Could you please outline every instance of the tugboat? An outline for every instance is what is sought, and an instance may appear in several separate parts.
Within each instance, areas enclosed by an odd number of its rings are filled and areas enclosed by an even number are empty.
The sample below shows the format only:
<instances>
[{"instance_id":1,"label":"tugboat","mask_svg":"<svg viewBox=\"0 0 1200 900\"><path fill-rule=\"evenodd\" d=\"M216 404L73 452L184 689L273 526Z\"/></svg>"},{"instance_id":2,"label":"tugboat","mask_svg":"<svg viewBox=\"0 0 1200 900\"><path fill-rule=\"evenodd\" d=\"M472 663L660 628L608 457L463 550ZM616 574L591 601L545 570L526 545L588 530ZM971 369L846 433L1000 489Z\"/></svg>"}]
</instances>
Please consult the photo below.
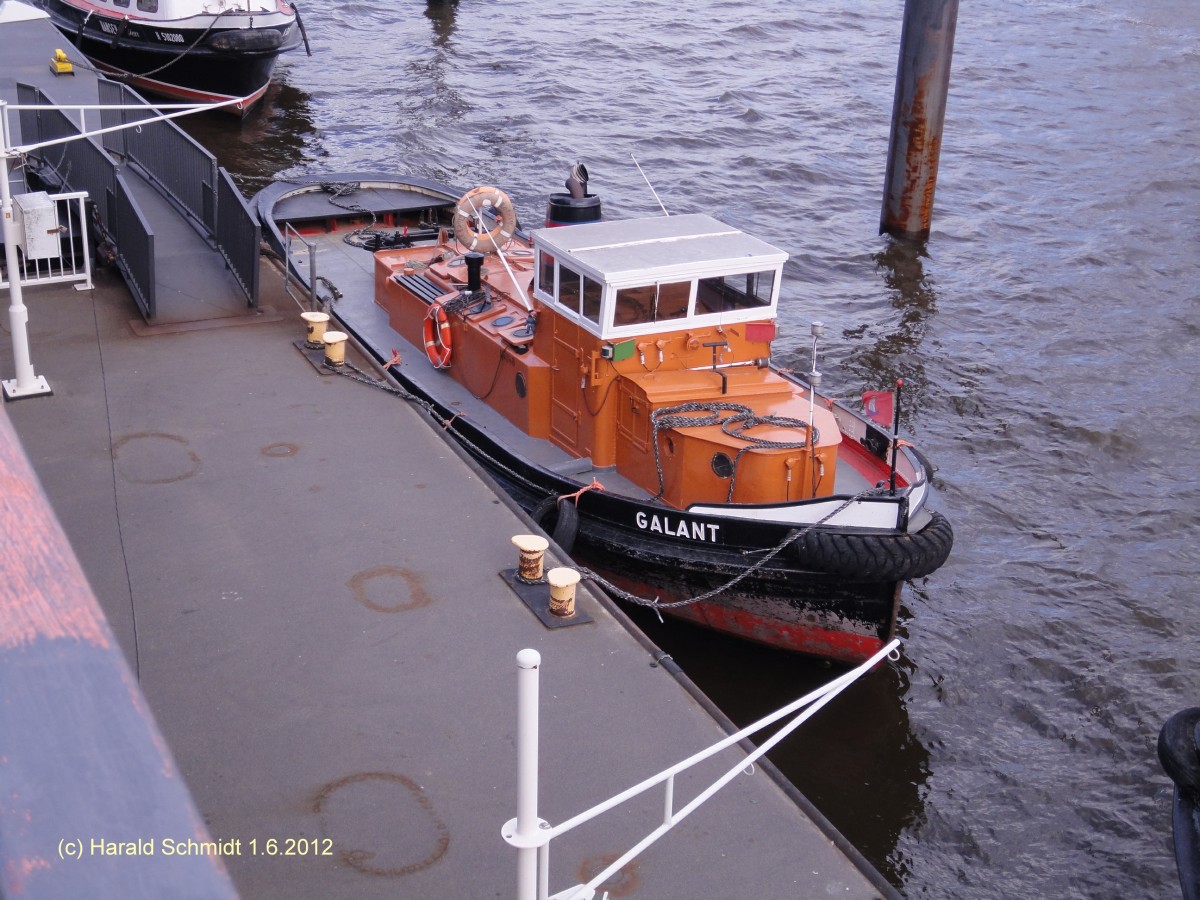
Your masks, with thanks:
<instances>
[{"instance_id":1,"label":"tugboat","mask_svg":"<svg viewBox=\"0 0 1200 900\"><path fill-rule=\"evenodd\" d=\"M546 227L526 232L505 192L489 185L462 193L426 181L370 176L306 178L273 185L254 198L266 235L302 279L312 272L283 234L304 235L318 262L346 259L346 242L372 251L373 311L364 308L366 266L360 261L320 280L338 282L334 315L386 365L405 391L422 404L568 553L598 570L603 585L618 596L753 641L850 663L867 659L893 636L902 582L930 574L946 561L954 537L945 517L929 509L930 479L920 456L889 429L818 390L817 349L823 327L812 325L812 370L804 379L770 362L785 251L703 213L605 221L583 166L576 166L563 194L550 195Z\"/></svg>"},{"instance_id":2,"label":"tugboat","mask_svg":"<svg viewBox=\"0 0 1200 900\"><path fill-rule=\"evenodd\" d=\"M243 116L266 92L279 54L299 47L303 39L302 26L297 9L283 0L137 0L131 8L130 0L39 0L53 22L103 73L146 92L187 103L214 103L239 98L243 101L228 108Z\"/></svg>"}]
</instances>

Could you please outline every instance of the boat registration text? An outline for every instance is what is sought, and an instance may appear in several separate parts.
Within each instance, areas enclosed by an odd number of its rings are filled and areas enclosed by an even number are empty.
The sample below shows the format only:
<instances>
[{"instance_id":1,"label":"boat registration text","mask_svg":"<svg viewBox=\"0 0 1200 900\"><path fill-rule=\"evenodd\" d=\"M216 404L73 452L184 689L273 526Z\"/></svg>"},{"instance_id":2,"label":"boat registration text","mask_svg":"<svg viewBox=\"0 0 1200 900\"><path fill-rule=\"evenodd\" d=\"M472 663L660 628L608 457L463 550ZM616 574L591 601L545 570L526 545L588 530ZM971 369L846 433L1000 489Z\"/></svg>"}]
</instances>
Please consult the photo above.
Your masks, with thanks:
<instances>
[{"instance_id":1,"label":"boat registration text","mask_svg":"<svg viewBox=\"0 0 1200 900\"><path fill-rule=\"evenodd\" d=\"M667 515L649 514L639 511L634 518L639 529L679 537L710 542L716 542L720 525L680 519L674 520Z\"/></svg>"}]
</instances>

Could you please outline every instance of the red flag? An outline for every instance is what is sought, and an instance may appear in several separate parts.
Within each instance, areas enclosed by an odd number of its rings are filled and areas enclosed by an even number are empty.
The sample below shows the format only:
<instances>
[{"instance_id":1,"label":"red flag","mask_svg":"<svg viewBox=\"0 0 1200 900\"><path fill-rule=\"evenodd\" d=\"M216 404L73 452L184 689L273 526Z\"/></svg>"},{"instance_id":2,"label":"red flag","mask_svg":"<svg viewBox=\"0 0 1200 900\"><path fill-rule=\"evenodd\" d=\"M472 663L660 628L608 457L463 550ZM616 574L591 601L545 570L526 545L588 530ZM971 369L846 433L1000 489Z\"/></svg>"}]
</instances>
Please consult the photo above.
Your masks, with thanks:
<instances>
[{"instance_id":1,"label":"red flag","mask_svg":"<svg viewBox=\"0 0 1200 900\"><path fill-rule=\"evenodd\" d=\"M895 393L890 391L865 391L862 396L864 412L867 417L887 428L892 428L895 410Z\"/></svg>"}]
</instances>

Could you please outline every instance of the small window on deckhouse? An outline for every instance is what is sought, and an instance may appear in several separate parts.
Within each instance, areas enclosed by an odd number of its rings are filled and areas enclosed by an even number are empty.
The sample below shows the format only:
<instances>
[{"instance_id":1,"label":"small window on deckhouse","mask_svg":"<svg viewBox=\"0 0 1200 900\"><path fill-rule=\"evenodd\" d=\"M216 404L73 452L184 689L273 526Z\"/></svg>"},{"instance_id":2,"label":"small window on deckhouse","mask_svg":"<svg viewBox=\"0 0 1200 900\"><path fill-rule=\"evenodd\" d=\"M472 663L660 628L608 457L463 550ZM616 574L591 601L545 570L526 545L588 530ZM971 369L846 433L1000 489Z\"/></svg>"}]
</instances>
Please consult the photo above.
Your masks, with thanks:
<instances>
[{"instance_id":1,"label":"small window on deckhouse","mask_svg":"<svg viewBox=\"0 0 1200 900\"><path fill-rule=\"evenodd\" d=\"M719 313L769 306L773 295L775 276L774 270L760 271L700 279L698 283L696 314Z\"/></svg>"}]
</instances>

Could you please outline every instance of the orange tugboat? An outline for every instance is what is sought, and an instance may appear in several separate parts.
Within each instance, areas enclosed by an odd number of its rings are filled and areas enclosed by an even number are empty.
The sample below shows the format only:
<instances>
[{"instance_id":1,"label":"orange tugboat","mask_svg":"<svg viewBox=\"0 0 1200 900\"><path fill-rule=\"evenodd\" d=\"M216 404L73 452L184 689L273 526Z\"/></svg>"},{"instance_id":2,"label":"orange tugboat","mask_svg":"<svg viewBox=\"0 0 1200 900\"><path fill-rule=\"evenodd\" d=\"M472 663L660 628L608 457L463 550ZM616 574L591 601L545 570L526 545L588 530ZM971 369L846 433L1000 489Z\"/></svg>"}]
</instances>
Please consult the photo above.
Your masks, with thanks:
<instances>
[{"instance_id":1,"label":"orange tugboat","mask_svg":"<svg viewBox=\"0 0 1200 900\"><path fill-rule=\"evenodd\" d=\"M349 310L367 288L340 282L337 314L383 362L400 355L391 372L567 551L600 570L616 594L751 640L848 662L866 659L892 637L902 582L935 571L948 557L953 536L946 518L925 508L931 486L920 457L886 428L820 392L816 361L821 325L813 324L813 370L802 380L770 362L784 251L702 213L607 222L578 165L564 194L551 195L548 227L524 232L508 197L496 187L480 187L463 194L415 179L355 180L353 196L328 194L318 178L277 184L256 197L259 215L282 253L289 225L312 241L348 241L373 251L373 298L387 321Z\"/></svg>"}]
</instances>

